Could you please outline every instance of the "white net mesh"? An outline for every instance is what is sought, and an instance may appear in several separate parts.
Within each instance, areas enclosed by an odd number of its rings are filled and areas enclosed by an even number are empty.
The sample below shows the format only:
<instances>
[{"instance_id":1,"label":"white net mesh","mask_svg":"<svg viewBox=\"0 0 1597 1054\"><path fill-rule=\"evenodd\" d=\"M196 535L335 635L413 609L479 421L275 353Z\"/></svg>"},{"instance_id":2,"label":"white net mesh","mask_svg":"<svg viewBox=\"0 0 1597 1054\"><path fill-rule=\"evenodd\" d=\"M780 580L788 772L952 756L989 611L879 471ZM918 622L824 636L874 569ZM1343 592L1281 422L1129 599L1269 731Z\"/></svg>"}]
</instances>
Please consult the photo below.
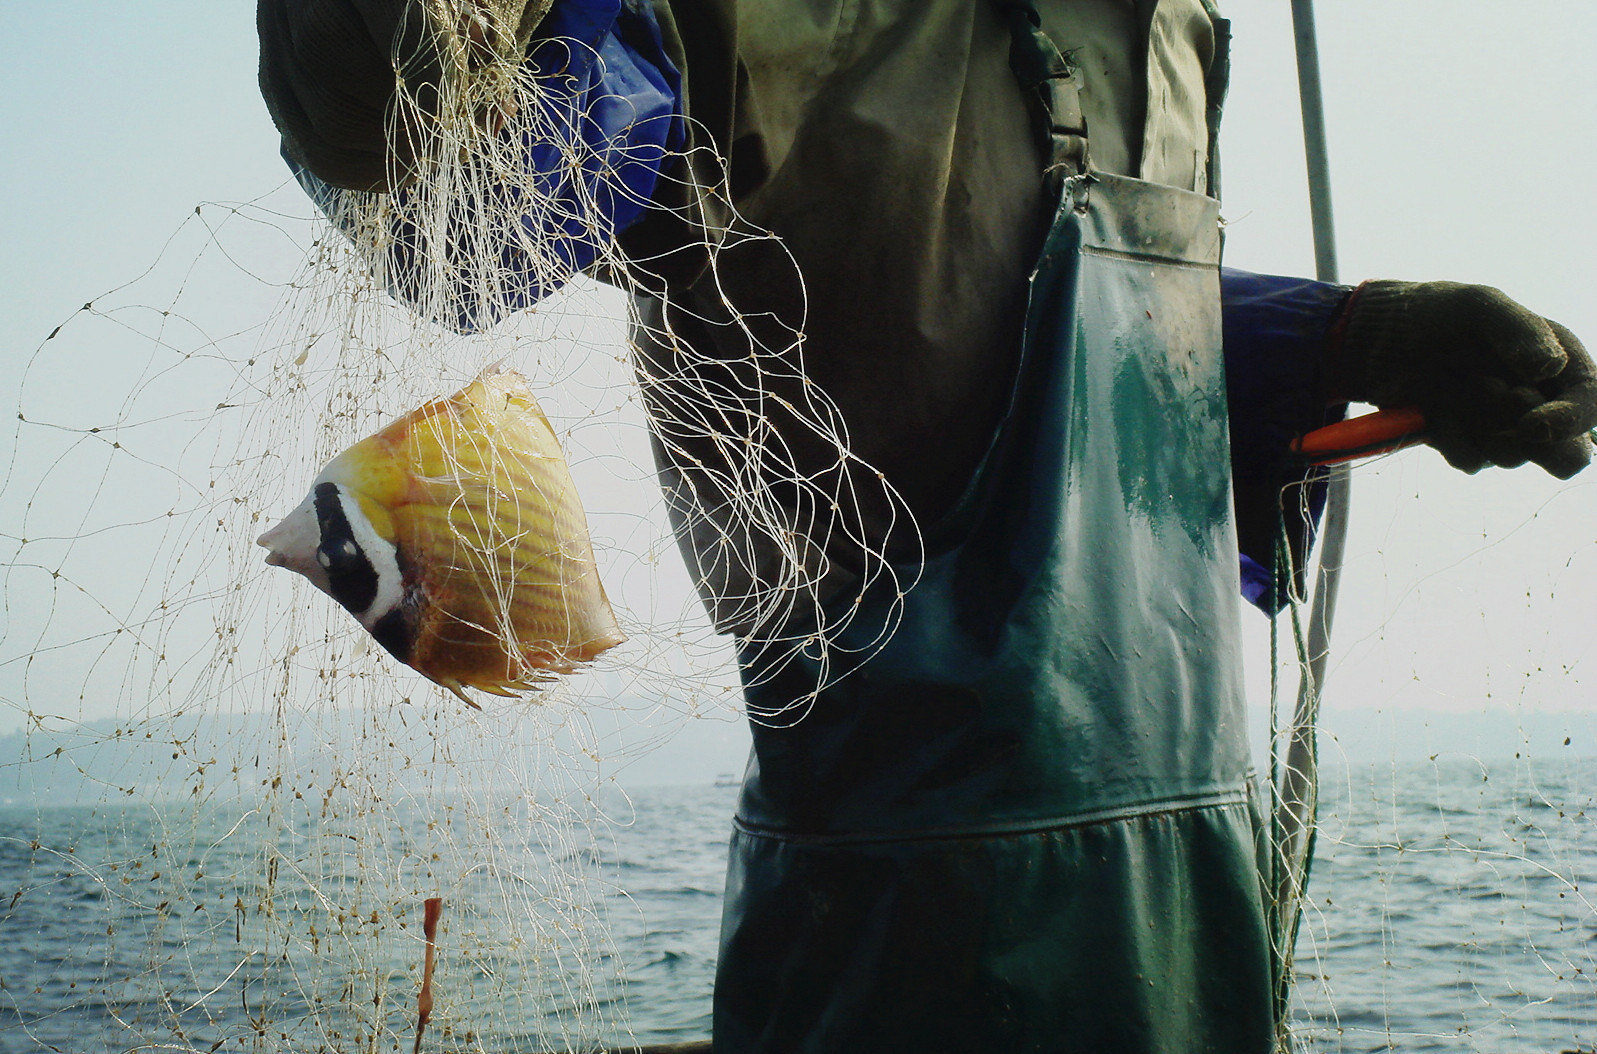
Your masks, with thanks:
<instances>
[{"instance_id":1,"label":"white net mesh","mask_svg":"<svg viewBox=\"0 0 1597 1054\"><path fill-rule=\"evenodd\" d=\"M292 205L202 206L172 235L147 273L83 306L25 357L0 500L7 561L0 668L0 916L21 938L0 966L0 1050L409 1050L424 971L423 902L443 898L428 1045L451 1050L586 1050L630 1036L670 1036L661 990L691 988L701 1035L706 971L672 971L684 944L661 939L662 918L709 930L727 800L623 796L628 769L694 719L739 719L729 648L700 615L695 586L708 579L731 624L802 628L764 638L776 655L819 649L851 608L834 602L893 570L870 540L898 504L853 457L835 411L805 383L796 329L731 311L690 321L746 331L748 360L673 370L694 355L666 317L644 317L659 353L640 362L628 345L634 305L583 277L518 220L547 199L504 199L526 138L564 145L567 128L530 94L559 88L517 80L515 105L503 105L512 70L489 95L453 106L456 142L407 200L348 198L360 248ZM1538 543L1534 520L1593 520L1593 484L1509 493L1483 512L1478 481L1418 484L1396 457L1359 472L1375 483L1339 625L1350 656L1333 664L1326 713L1318 848L1296 960L1295 1035L1307 1050L1592 1050L1597 1038L1590 670L1583 667L1597 552ZM531 377L582 493L600 572L629 641L540 693L475 711L389 658L330 598L263 564L253 539L296 504L323 464L354 441L501 362ZM702 462L704 492L735 504L702 528L698 567L683 568L652 466L650 431L666 453ZM475 337L423 319L484 318L533 287L565 286ZM428 245L419 273L385 270L397 210ZM1428 523L1469 544L1429 545L1403 518L1423 489ZM1406 677L1363 676L1375 652L1415 655ZM1521 570L1511 588L1490 592L1479 569L1508 561ZM579 194L544 223L589 216L596 202ZM715 247L724 259L763 236L735 229ZM605 248L599 267L625 285L627 269ZM470 229L505 236L450 240L464 216ZM385 292L393 284L420 306L413 312ZM1490 720L1455 717L1491 704Z\"/></svg>"},{"instance_id":2,"label":"white net mesh","mask_svg":"<svg viewBox=\"0 0 1597 1054\"><path fill-rule=\"evenodd\" d=\"M1280 670L1285 684L1255 691L1276 697L1268 722L1278 797L1298 793L1319 816L1308 865L1292 857L1303 848L1275 828L1278 908L1295 941L1281 944L1295 982L1287 1032L1295 1049L1320 1051L1589 1050L1597 1024L1597 903L1590 894L1597 858L1590 822L1597 803L1597 745L1579 661L1580 640L1566 618L1587 606L1580 584L1597 572L1586 550L1549 555L1534 535L1555 508L1574 516L1597 499L1589 483L1566 487L1530 477L1499 491L1546 495L1546 505L1512 500L1460 514L1439 531L1476 535L1466 546L1398 540L1394 533L1410 507L1401 497L1446 504L1463 490L1445 476L1437 485L1406 454L1369 461L1356 469L1355 533L1345 567L1346 603L1323 707L1314 718L1317 777L1304 782L1288 766L1288 746L1300 729L1293 687L1304 654L1303 599L1272 628L1271 655L1256 668ZM1413 649L1410 676L1401 680L1369 662L1392 649ZM1507 561L1523 573L1517 583L1495 582L1480 573L1495 561ZM1528 635L1520 629L1528 619L1544 628Z\"/></svg>"},{"instance_id":3,"label":"white net mesh","mask_svg":"<svg viewBox=\"0 0 1597 1054\"><path fill-rule=\"evenodd\" d=\"M444 100L424 176L402 196L344 194L331 211L350 236L259 206L197 208L144 276L85 305L36 348L23 378L4 488L8 552L4 700L20 731L0 777L14 806L1 836L13 924L38 928L47 954L0 995L8 1020L0 1049L387 1050L413 1042L424 960L423 903L443 900L428 1043L449 1050L587 1050L630 1034L618 955L607 926L617 863L609 844L619 771L697 714L730 719L739 711L727 643L704 622L696 589L718 589L738 624L805 627L767 635L768 649L822 651L835 620L818 584L830 556L846 548L855 589L890 571L859 521L858 479L876 486L875 508L897 508L875 472L858 472L834 413L812 387L797 401L773 393L804 376L795 333L773 348L751 333L751 355L732 372L651 372L692 355L669 330L652 334L657 359L639 364L629 351L630 301L573 273L572 257L542 231L596 227L602 204L579 179L558 199L519 189L527 150L546 149L575 170L616 161L575 146L565 119L614 100L561 98L562 81L519 78L484 132L483 99ZM392 660L331 600L264 564L253 539L297 505L323 465L353 442L498 364L530 376L573 470L604 581L627 639L576 675L474 712ZM679 558L651 467L650 434L665 451L697 459L743 532L723 532L699 561L716 580L696 583ZM809 472L784 452L765 406L773 397L829 455L830 472ZM525 569L475 540L483 577L508 581ZM73 363L113 343L122 352L89 384ZM625 285L623 261L604 243L596 267ZM482 437L462 435L455 475L467 474ZM504 309L554 289L530 312ZM503 315L475 336L454 329Z\"/></svg>"}]
</instances>

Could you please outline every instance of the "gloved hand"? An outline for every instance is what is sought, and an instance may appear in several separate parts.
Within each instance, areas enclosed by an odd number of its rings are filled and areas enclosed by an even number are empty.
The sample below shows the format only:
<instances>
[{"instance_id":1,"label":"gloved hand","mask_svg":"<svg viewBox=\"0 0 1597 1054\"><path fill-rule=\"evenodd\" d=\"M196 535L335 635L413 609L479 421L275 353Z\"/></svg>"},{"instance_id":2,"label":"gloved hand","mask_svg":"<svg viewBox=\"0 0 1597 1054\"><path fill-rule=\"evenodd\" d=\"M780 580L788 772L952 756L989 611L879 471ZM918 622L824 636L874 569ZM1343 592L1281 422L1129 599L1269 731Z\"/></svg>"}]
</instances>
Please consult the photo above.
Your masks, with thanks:
<instances>
[{"instance_id":1,"label":"gloved hand","mask_svg":"<svg viewBox=\"0 0 1597 1054\"><path fill-rule=\"evenodd\" d=\"M1489 464L1512 468L1531 460L1559 479L1567 479L1590 463L1593 443L1586 433L1597 424L1597 368L1578 339L1567 328L1537 315L1492 287L1447 282L1368 281L1350 299L1327 354L1328 380L1333 393L1380 407L1419 406L1427 420L1427 440L1456 468L1473 473Z\"/></svg>"},{"instance_id":2,"label":"gloved hand","mask_svg":"<svg viewBox=\"0 0 1597 1054\"><path fill-rule=\"evenodd\" d=\"M280 133L285 155L334 187L367 191L393 191L411 178L417 156L423 156L442 97L464 106L480 124L492 124L493 99L479 98L468 81L497 65L515 68L552 0L258 0L257 25L261 48L259 78L263 98ZM399 106L401 84L407 97Z\"/></svg>"}]
</instances>

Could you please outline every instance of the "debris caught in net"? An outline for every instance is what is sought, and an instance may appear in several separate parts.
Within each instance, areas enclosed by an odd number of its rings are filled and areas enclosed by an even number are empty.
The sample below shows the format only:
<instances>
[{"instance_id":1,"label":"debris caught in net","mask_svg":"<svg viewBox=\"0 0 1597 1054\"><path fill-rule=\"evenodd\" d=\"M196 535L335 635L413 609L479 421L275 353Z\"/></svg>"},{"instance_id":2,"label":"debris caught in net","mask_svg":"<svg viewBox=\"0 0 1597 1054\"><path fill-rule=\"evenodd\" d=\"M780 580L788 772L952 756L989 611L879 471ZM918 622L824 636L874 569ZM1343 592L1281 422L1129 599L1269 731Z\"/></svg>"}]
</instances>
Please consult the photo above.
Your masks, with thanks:
<instances>
[{"instance_id":1,"label":"debris caught in net","mask_svg":"<svg viewBox=\"0 0 1597 1054\"><path fill-rule=\"evenodd\" d=\"M0 973L0 1050L347 1051L590 1051L645 1031L627 1009L628 964L615 928L636 913L616 878L616 842L627 834L626 767L694 720L740 716L728 629L778 671L785 655L828 664L829 647L867 588L910 589L919 540L902 500L853 449L838 411L805 373L801 275L789 266L779 313L744 300L740 261L782 253L772 237L738 220L702 144L666 168L652 200L702 237L702 297L666 310L657 297L673 260L627 257L604 220L632 183L573 175L625 171L627 150L572 135L594 100L512 61L522 27L489 20L476 31L440 2L452 68L476 66L398 125L417 137L418 167L401 193L323 196L330 221L313 217L297 187L249 205L199 207L134 281L89 301L36 346L23 377L0 483L0 534L7 548L0 691L8 754L0 760L0 916L30 935L27 973ZM1590 1049L1597 982L1593 951L1592 763L1509 737L1503 759L1442 751L1432 763L1351 761L1323 734L1316 865L1289 889L1306 907L1296 946L1279 949L1296 977L1292 1026L1301 1050ZM474 710L389 656L330 598L265 566L255 544L339 452L499 364L524 374L545 412L587 511L595 565L626 641L593 656L585 671ZM1524 723L1575 673L1544 656L1499 651L1491 661ZM1395 628L1409 594L1434 585L1431 613L1452 600L1442 568L1411 576L1379 551L1364 560L1385 608L1374 624ZM1593 578L1591 550L1535 570L1526 592L1567 594ZM1427 955L1426 1005L1448 1009L1418 1014L1405 963ZM476 546L489 577L517 578L519 557ZM447 941L433 941L425 905L448 900ZM557 158L546 181L528 184L529 151ZM1537 617L1530 601L1482 616L1508 622ZM798 719L803 702L748 718L775 723ZM1429 691L1439 674L1416 667L1413 691ZM1513 525L1483 534L1482 550L1500 546ZM1296 666L1290 640L1268 668ZM1284 717L1269 732L1278 747L1292 731Z\"/></svg>"},{"instance_id":2,"label":"debris caught in net","mask_svg":"<svg viewBox=\"0 0 1597 1054\"><path fill-rule=\"evenodd\" d=\"M0 995L22 1049L386 1051L413 1041L424 961L437 961L423 1049L583 1051L630 1036L622 963L610 931L615 831L627 811L619 774L694 718L730 720L741 712L730 643L702 614L771 652L815 655L855 610L848 598L896 574L887 556L914 566L914 526L890 486L854 455L835 409L805 377L800 331L722 303L713 322L747 334L747 354L735 363L706 360L652 306L651 260L624 260L606 223L626 182L559 177L627 165L622 149L572 135L584 107L611 105L491 57L492 76L449 79L407 130L424 136L412 180L397 194L323 193L319 219L292 185L259 204L199 207L143 276L86 304L37 347L25 373L3 480L7 561L4 712L19 728L20 760L5 759L5 796L20 805L3 832L10 919L57 920L32 987ZM267 567L254 540L280 520L333 457L407 412L465 386L492 366L526 376L587 509L594 566L615 611L606 647L542 664L511 642L513 618L468 619L513 658L493 687L537 689L474 710L390 658L329 596ZM514 522L485 540L479 516L444 515L476 577L513 585L527 576ZM431 472L513 490L526 480L467 441L437 446ZM710 286L726 252L770 236L741 226L703 247ZM449 942L433 951L422 906L435 897L450 902ZM684 564L670 522L707 509ZM529 150L555 156L556 189L525 174ZM88 353L116 364L85 386L75 364ZM680 197L726 202L722 187L691 185ZM665 178L725 168L710 156ZM674 494L661 495L655 463L673 470Z\"/></svg>"}]
</instances>

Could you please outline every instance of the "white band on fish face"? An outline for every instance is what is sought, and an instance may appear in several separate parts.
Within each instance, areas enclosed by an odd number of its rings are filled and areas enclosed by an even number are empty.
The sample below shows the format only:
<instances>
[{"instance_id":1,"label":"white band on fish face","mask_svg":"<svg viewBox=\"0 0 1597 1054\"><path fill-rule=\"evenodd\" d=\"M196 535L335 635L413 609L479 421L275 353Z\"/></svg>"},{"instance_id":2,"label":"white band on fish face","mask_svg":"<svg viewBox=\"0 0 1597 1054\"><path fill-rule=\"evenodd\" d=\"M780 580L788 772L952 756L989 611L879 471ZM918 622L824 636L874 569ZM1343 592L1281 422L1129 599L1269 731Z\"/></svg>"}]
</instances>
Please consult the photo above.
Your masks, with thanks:
<instances>
[{"instance_id":1,"label":"white band on fish face","mask_svg":"<svg viewBox=\"0 0 1597 1054\"><path fill-rule=\"evenodd\" d=\"M340 599L334 591L326 568L318 557L323 540L313 492L278 524L259 538L256 543L271 550L265 561L270 565L283 567L301 574L320 590L335 599ZM352 539L376 575L377 587L374 599L364 611L353 612L364 627L370 630L379 619L398 605L403 596L404 584L396 547L377 532L362 509L358 500L341 485L335 485L340 508L349 524Z\"/></svg>"},{"instance_id":2,"label":"white band on fish face","mask_svg":"<svg viewBox=\"0 0 1597 1054\"><path fill-rule=\"evenodd\" d=\"M353 539L370 564L377 577L377 592L370 606L355 616L369 632L381 618L399 605L404 593L403 575L396 546L380 535L367 517L355 495L342 486L337 486L340 505L350 526Z\"/></svg>"}]
</instances>

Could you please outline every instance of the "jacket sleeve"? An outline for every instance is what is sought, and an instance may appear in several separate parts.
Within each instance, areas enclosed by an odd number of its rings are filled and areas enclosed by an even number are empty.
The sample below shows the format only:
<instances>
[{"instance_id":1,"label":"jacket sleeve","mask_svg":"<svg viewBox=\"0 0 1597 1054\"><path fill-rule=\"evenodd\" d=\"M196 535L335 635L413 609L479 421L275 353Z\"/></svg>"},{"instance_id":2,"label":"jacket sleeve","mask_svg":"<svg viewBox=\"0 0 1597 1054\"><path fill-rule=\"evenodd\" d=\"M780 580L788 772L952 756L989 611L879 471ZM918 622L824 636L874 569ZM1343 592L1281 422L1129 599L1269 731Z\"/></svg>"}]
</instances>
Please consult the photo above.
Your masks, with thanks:
<instances>
[{"instance_id":1,"label":"jacket sleeve","mask_svg":"<svg viewBox=\"0 0 1597 1054\"><path fill-rule=\"evenodd\" d=\"M647 209L664 164L682 145L684 134L679 104L681 77L667 55L651 7L639 0L559 0L530 44L524 66L538 86L521 100L534 111L517 116L500 135L524 164L513 181L486 175L470 182L481 196L461 195L449 202L449 220L440 234L424 230L413 218L433 211L414 187L396 193L375 263L395 296L463 332L479 331L544 297L599 261L615 239ZM290 160L296 179L336 226L353 235L361 217L346 195ZM483 164L476 154L464 164Z\"/></svg>"},{"instance_id":2,"label":"jacket sleeve","mask_svg":"<svg viewBox=\"0 0 1597 1054\"><path fill-rule=\"evenodd\" d=\"M1327 338L1351 288L1297 278L1263 275L1223 268L1221 287L1234 494L1241 560L1242 591L1247 600L1270 614L1286 605L1284 567L1278 557L1287 552L1299 579L1291 584L1300 590L1302 571L1324 503L1326 471L1306 464L1289 450L1292 438L1343 418L1347 405L1328 403L1321 368Z\"/></svg>"}]
</instances>

